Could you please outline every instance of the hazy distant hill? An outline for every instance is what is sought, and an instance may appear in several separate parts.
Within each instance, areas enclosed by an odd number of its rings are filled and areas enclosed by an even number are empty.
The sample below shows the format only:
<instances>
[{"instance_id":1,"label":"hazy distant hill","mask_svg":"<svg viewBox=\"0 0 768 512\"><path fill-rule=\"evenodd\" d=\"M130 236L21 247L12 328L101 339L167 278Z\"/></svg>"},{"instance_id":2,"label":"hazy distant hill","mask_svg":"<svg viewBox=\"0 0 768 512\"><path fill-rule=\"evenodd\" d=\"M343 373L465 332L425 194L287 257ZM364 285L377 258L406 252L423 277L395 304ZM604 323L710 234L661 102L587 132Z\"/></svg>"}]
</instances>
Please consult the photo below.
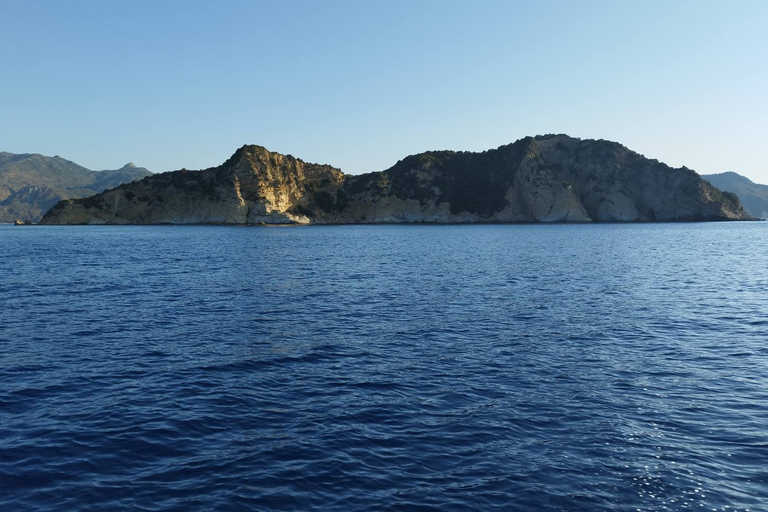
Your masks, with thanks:
<instances>
[{"instance_id":1,"label":"hazy distant hill","mask_svg":"<svg viewBox=\"0 0 768 512\"><path fill-rule=\"evenodd\" d=\"M746 213L754 217L766 219L768 216L768 185L757 184L745 177L733 172L718 173L720 174L701 175L716 187L722 190L734 193L739 197Z\"/></svg>"},{"instance_id":2,"label":"hazy distant hill","mask_svg":"<svg viewBox=\"0 0 768 512\"><path fill-rule=\"evenodd\" d=\"M153 174L149 171L130 163L118 170L92 171L58 156L48 157L37 154L15 154L0 151L0 223L12 222L17 219L36 222L52 206L63 199L87 197L124 183L131 182Z\"/></svg>"}]
</instances>

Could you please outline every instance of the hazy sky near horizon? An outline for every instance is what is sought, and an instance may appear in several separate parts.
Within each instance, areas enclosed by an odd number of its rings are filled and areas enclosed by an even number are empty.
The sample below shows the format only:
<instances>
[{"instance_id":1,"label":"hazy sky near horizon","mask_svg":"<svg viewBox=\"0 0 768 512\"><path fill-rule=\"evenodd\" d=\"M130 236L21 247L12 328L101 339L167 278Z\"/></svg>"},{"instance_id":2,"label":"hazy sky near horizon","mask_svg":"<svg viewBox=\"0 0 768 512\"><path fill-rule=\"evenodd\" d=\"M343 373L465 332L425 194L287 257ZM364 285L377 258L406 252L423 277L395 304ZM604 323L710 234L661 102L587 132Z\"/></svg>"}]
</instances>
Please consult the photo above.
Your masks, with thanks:
<instances>
[{"instance_id":1,"label":"hazy sky near horizon","mask_svg":"<svg viewBox=\"0 0 768 512\"><path fill-rule=\"evenodd\" d=\"M118 168L130 160L155 172L182 168L197 169L219 165L243 144L257 144L313 162L328 163L354 174L387 168L406 155L433 149L478 150L493 148L528 135L563 132L576 137L613 139L648 157L705 174L731 170L767 184L768 79L768 1L650 0L624 1L440 1L422 0L352 1L78 1L0 0L0 152L57 154L92 169Z\"/></svg>"}]
</instances>

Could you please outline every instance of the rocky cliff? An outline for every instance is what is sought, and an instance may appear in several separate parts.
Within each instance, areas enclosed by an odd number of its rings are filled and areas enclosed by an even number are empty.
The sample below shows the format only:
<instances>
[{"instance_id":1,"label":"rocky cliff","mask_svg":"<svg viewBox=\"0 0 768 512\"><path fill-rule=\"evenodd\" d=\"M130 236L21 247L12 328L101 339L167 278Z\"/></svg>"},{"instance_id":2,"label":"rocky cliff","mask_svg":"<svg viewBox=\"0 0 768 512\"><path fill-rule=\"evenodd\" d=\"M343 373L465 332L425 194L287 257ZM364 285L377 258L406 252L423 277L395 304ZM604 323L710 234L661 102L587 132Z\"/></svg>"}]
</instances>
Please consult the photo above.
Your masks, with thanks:
<instances>
[{"instance_id":1,"label":"rocky cliff","mask_svg":"<svg viewBox=\"0 0 768 512\"><path fill-rule=\"evenodd\" d=\"M720 192L692 170L676 169L642 156L617 143L601 140L580 140L562 134L524 138L514 143L481 153L437 151L407 157L385 171L349 177L331 166L311 164L255 146L244 146L220 167L194 172L185 170L155 175L85 199L61 201L42 218L42 224L263 223L308 223L507 222L576 222L748 220L735 194Z\"/></svg>"},{"instance_id":2,"label":"rocky cliff","mask_svg":"<svg viewBox=\"0 0 768 512\"><path fill-rule=\"evenodd\" d=\"M185 170L156 174L133 183L120 186L89 198L62 201L52 208L40 222L44 224L295 224L310 224L310 214L319 209L314 198L325 193L330 195L343 185L345 176L341 171L330 166L306 163L293 157L271 152L260 146L243 146L221 166L200 171Z\"/></svg>"},{"instance_id":3,"label":"rocky cliff","mask_svg":"<svg viewBox=\"0 0 768 512\"><path fill-rule=\"evenodd\" d=\"M58 156L48 157L37 154L16 154L0 152L0 223L10 223L16 220L31 221L38 221L47 210L64 198L78 198L87 197L118 185L138 179L151 174L148 170L129 164L117 170L93 171Z\"/></svg>"}]
</instances>

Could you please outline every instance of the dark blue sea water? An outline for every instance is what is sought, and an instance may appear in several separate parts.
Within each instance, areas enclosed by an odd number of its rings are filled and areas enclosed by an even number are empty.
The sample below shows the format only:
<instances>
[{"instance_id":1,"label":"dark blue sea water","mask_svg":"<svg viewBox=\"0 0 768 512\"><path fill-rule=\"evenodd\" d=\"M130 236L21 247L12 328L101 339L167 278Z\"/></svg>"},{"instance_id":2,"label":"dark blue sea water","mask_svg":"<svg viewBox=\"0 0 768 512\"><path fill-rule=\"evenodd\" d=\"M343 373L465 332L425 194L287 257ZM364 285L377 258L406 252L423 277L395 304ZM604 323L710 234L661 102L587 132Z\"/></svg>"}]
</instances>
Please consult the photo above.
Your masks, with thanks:
<instances>
[{"instance_id":1,"label":"dark blue sea water","mask_svg":"<svg viewBox=\"0 0 768 512\"><path fill-rule=\"evenodd\" d=\"M768 223L692 224L445 226L353 226L286 228L200 227L0 227L0 510L70 511L175 510L322 510L719 511L768 510Z\"/></svg>"}]
</instances>

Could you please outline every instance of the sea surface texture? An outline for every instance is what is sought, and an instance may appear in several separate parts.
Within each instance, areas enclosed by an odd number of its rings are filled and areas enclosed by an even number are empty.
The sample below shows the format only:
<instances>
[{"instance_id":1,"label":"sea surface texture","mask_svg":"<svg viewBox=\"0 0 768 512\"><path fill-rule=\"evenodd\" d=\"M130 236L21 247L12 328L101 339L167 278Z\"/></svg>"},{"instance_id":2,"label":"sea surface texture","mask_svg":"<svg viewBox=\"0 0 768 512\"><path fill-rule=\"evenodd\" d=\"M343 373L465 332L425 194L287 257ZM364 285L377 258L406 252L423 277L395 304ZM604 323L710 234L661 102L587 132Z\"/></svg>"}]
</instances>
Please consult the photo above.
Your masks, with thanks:
<instances>
[{"instance_id":1,"label":"sea surface texture","mask_svg":"<svg viewBox=\"0 0 768 512\"><path fill-rule=\"evenodd\" d=\"M249 510L396 511L505 510L528 511L768 511L768 223L701 224L255 227L152 226L142 227L0 227L0 511Z\"/></svg>"}]
</instances>

